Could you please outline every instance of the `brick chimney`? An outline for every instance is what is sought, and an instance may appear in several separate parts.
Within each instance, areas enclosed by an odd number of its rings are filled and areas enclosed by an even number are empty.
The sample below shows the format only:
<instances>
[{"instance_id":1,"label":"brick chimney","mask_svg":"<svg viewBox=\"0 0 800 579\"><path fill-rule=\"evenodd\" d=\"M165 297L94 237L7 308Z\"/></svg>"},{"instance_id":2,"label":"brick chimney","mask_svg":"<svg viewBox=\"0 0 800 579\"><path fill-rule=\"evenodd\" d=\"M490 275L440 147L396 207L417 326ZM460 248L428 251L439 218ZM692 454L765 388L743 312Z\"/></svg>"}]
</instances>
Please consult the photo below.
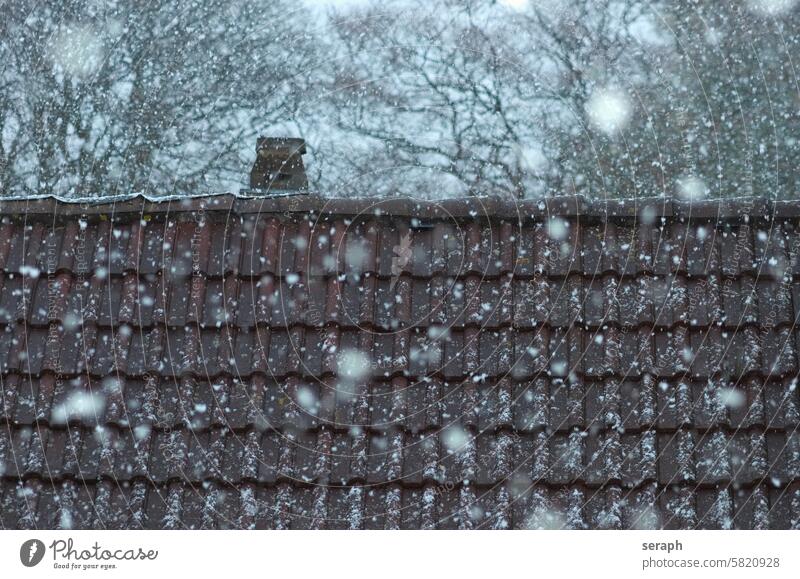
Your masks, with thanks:
<instances>
[{"instance_id":1,"label":"brick chimney","mask_svg":"<svg viewBox=\"0 0 800 579\"><path fill-rule=\"evenodd\" d=\"M256 159L250 173L250 189L255 190L306 190L308 186L302 155L306 153L306 147L303 139L283 137L274 138L270 137L258 137L256 148Z\"/></svg>"}]
</instances>

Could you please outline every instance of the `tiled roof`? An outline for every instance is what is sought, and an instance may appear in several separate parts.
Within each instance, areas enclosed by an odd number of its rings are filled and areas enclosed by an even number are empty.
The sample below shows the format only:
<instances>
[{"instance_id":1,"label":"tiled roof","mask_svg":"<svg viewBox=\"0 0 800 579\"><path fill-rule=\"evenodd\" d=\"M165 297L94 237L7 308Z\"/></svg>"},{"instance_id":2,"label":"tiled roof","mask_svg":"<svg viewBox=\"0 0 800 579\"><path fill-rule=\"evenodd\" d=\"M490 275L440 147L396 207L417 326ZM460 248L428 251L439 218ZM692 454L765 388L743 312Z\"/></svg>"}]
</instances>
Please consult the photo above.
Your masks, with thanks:
<instances>
[{"instance_id":1,"label":"tiled roof","mask_svg":"<svg viewBox=\"0 0 800 579\"><path fill-rule=\"evenodd\" d=\"M419 203L407 200L327 200L310 196L260 200L221 196L181 201L134 199L107 205L73 205L55 199L7 201L0 206L0 403L0 527L5 528L731 528L800 528L800 403L796 320L800 309L800 204L747 200L687 204L661 200L591 203L576 197L519 203L488 198Z\"/></svg>"}]
</instances>

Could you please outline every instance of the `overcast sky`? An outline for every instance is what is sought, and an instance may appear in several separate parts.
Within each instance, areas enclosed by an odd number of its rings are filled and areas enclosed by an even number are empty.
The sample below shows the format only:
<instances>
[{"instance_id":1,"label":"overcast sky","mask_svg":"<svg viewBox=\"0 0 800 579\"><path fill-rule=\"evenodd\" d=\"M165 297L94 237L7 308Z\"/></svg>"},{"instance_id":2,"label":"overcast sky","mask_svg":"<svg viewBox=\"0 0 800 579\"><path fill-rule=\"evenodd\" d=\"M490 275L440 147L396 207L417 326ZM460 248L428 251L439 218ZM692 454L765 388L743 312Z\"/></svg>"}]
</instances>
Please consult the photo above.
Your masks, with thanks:
<instances>
[{"instance_id":1,"label":"overcast sky","mask_svg":"<svg viewBox=\"0 0 800 579\"><path fill-rule=\"evenodd\" d=\"M365 4L369 3L372 0L303 0L306 4L313 7L324 8L331 6L341 7L350 5Z\"/></svg>"}]
</instances>

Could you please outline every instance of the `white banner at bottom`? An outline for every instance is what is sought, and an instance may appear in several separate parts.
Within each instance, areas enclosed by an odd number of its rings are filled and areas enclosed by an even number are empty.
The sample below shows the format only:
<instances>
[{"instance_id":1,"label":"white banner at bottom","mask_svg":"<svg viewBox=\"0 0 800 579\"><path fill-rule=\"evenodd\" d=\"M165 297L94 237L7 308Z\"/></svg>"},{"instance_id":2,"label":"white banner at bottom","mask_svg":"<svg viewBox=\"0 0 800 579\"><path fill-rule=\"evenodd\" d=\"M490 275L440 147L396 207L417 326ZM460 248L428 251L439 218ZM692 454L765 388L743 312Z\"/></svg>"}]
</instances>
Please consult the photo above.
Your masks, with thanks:
<instances>
[{"instance_id":1,"label":"white banner at bottom","mask_svg":"<svg viewBox=\"0 0 800 579\"><path fill-rule=\"evenodd\" d=\"M536 576L549 572L562 574L589 573L593 576L642 577L696 576L701 577L788 577L800 577L800 534L796 531L506 531L405 531L392 532L326 531L0 531L0 567L3 577L61 577L86 576L115 578L161 576L169 572L190 578L247 576L272 577L324 577L328 579L373 576L388 578L431 577L440 572L445 577Z\"/></svg>"}]
</instances>

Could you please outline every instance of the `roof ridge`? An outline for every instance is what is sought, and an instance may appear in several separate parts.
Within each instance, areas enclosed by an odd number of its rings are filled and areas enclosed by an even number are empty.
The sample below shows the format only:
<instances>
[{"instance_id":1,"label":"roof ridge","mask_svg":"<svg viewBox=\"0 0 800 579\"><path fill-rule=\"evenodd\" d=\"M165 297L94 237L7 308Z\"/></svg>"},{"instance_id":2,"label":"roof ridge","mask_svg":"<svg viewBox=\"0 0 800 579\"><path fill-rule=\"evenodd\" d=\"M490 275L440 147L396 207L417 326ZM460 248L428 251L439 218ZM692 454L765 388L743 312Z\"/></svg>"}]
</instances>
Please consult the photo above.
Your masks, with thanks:
<instances>
[{"instance_id":1,"label":"roof ridge","mask_svg":"<svg viewBox=\"0 0 800 579\"><path fill-rule=\"evenodd\" d=\"M521 200L508 196L495 195L449 198L434 200L405 197L327 197L320 194L291 191L266 197L243 192L235 193L155 196L143 194L86 198L66 198L56 195L38 195L0 199L0 214L41 213L115 213L214 210L223 210L238 213L303 213L314 212L345 215L371 214L376 216L387 215L425 218L470 217L521 218L555 216L638 217L647 208L647 217L663 217L728 218L749 215L800 217L800 200L778 200L765 196L748 196L687 201L676 197L647 197L588 199L583 195L568 195Z\"/></svg>"}]
</instances>

